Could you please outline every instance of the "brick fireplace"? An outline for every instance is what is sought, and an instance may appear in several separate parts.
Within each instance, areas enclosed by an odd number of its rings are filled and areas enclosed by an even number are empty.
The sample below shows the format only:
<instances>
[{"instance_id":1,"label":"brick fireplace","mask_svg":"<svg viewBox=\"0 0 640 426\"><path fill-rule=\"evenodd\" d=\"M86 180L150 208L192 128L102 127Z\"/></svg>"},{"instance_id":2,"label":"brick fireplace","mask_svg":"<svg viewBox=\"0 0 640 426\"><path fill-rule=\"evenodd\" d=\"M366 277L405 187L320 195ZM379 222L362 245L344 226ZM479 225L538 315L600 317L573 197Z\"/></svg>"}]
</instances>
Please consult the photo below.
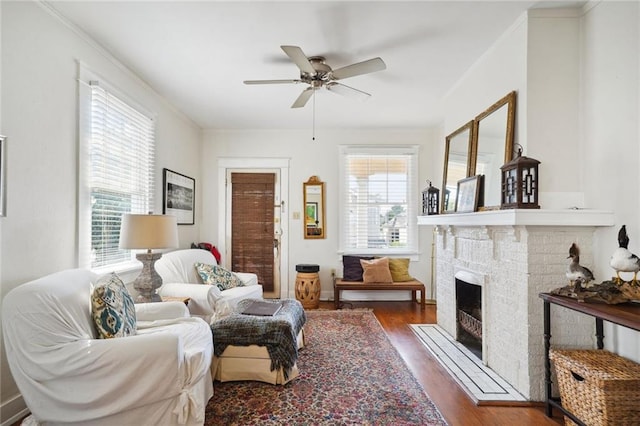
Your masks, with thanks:
<instances>
[{"instance_id":1,"label":"brick fireplace","mask_svg":"<svg viewBox=\"0 0 640 426\"><path fill-rule=\"evenodd\" d=\"M480 287L481 335L481 356L483 363L503 378L528 400L541 402L544 398L544 360L542 300L537 295L565 285L567 281L565 274L569 247L575 242L581 248L581 264L593 265L594 233L598 226L613 226L613 215L608 212L585 210L524 210L501 210L484 212L418 217L418 225L432 225L436 227L436 274L438 325L457 340L463 332L458 324L457 284L461 281ZM553 312L552 324L563 325L552 329L554 344L575 348L594 346L593 320L568 310Z\"/></svg>"}]
</instances>

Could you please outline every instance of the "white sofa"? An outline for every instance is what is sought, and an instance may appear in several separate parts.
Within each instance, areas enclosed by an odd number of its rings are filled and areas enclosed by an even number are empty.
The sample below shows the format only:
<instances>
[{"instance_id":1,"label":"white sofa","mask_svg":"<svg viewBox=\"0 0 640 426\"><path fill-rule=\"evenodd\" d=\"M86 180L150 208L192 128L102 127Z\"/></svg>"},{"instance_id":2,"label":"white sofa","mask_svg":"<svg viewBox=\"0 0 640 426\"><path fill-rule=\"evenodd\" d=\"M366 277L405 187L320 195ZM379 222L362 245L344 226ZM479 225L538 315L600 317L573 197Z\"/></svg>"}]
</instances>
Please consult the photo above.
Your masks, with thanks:
<instances>
[{"instance_id":1,"label":"white sofa","mask_svg":"<svg viewBox=\"0 0 640 426\"><path fill-rule=\"evenodd\" d=\"M136 304L137 335L98 340L91 313L91 287L97 277L88 270L69 269L23 284L9 291L2 301L2 326L8 363L14 379L31 413L26 424L67 425L203 425L206 406L213 393L210 370L213 348L210 326L200 319L190 317L185 305L179 302Z\"/></svg>"},{"instance_id":2,"label":"white sofa","mask_svg":"<svg viewBox=\"0 0 640 426\"><path fill-rule=\"evenodd\" d=\"M239 301L249 298L261 299L263 295L263 288L258 282L256 274L235 272L243 282L244 286L221 291L216 285L204 285L202 280L195 268L195 262L216 265L216 260L211 252L200 249L185 249L165 253L155 264L155 269L163 280L163 284L158 293L164 297L189 297L189 310L192 316L199 316L209 323L230 314Z\"/></svg>"}]
</instances>

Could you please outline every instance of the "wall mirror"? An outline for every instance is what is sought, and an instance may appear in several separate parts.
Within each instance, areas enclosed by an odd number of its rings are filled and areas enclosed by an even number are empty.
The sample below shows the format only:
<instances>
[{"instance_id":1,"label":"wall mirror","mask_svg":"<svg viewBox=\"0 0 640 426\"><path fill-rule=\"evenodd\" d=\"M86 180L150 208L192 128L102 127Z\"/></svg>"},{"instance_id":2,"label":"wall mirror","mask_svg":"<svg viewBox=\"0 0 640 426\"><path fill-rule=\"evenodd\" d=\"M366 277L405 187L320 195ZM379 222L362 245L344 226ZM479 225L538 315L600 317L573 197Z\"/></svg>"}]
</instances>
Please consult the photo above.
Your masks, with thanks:
<instances>
[{"instance_id":1,"label":"wall mirror","mask_svg":"<svg viewBox=\"0 0 640 426\"><path fill-rule=\"evenodd\" d=\"M317 176L311 176L307 182L303 183L304 209L304 239L321 239L325 238L325 210L324 183L319 180Z\"/></svg>"},{"instance_id":2,"label":"wall mirror","mask_svg":"<svg viewBox=\"0 0 640 426\"><path fill-rule=\"evenodd\" d=\"M501 172L500 167L512 159L514 140L516 92L512 91L475 118L474 142L472 152L470 176L477 175L484 175L484 193L479 196L484 202L484 210L498 208L500 204L501 184Z\"/></svg>"},{"instance_id":3,"label":"wall mirror","mask_svg":"<svg viewBox=\"0 0 640 426\"><path fill-rule=\"evenodd\" d=\"M442 206L441 211L444 213L450 213L455 211L455 207L458 181L471 175L470 167L471 163L470 161L474 128L472 120L450 134L445 139L445 150L442 191L441 195L442 201Z\"/></svg>"}]
</instances>

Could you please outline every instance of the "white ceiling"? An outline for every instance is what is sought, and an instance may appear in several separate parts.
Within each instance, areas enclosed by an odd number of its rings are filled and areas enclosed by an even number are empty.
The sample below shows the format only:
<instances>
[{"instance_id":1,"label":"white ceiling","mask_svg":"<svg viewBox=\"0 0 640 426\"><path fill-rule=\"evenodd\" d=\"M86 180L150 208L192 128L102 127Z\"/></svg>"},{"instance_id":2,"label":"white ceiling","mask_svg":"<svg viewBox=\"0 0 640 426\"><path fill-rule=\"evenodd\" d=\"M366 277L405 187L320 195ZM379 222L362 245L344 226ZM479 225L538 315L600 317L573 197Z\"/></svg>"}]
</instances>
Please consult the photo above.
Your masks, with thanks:
<instances>
[{"instance_id":1,"label":"white ceiling","mask_svg":"<svg viewBox=\"0 0 640 426\"><path fill-rule=\"evenodd\" d=\"M85 32L201 127L222 129L309 128L313 117L313 100L309 101L305 108L291 109L291 105L306 85L302 84L249 86L242 83L247 79L297 79L299 70L280 49L280 45L298 45L309 56L322 55L333 69L379 56L386 62L387 70L350 78L340 81L373 95L363 102L321 90L316 97L316 126L320 128L424 128L441 120L438 103L470 67L526 9L550 5L531 1L413 1L405 2L357 1L353 2L307 1L280 2L276 1L105 1L52 1L49 5ZM553 6L566 6L568 2L553 2Z\"/></svg>"}]
</instances>

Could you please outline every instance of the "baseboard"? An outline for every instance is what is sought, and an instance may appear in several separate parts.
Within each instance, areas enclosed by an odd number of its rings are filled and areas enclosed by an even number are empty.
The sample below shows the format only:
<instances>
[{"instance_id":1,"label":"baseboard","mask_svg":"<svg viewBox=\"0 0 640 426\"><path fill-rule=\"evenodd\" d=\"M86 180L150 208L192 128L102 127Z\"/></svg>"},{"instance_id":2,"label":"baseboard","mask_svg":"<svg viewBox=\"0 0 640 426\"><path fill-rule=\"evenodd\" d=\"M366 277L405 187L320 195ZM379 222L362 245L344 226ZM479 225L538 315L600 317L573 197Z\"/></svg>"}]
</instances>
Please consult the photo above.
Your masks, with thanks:
<instances>
[{"instance_id":1,"label":"baseboard","mask_svg":"<svg viewBox=\"0 0 640 426\"><path fill-rule=\"evenodd\" d=\"M9 426L29 415L30 413L29 409L26 406L21 394L19 394L3 402L0 406L0 413L2 413L2 418L4 419L0 425L1 426ZM10 417L5 418L8 412Z\"/></svg>"}]
</instances>

